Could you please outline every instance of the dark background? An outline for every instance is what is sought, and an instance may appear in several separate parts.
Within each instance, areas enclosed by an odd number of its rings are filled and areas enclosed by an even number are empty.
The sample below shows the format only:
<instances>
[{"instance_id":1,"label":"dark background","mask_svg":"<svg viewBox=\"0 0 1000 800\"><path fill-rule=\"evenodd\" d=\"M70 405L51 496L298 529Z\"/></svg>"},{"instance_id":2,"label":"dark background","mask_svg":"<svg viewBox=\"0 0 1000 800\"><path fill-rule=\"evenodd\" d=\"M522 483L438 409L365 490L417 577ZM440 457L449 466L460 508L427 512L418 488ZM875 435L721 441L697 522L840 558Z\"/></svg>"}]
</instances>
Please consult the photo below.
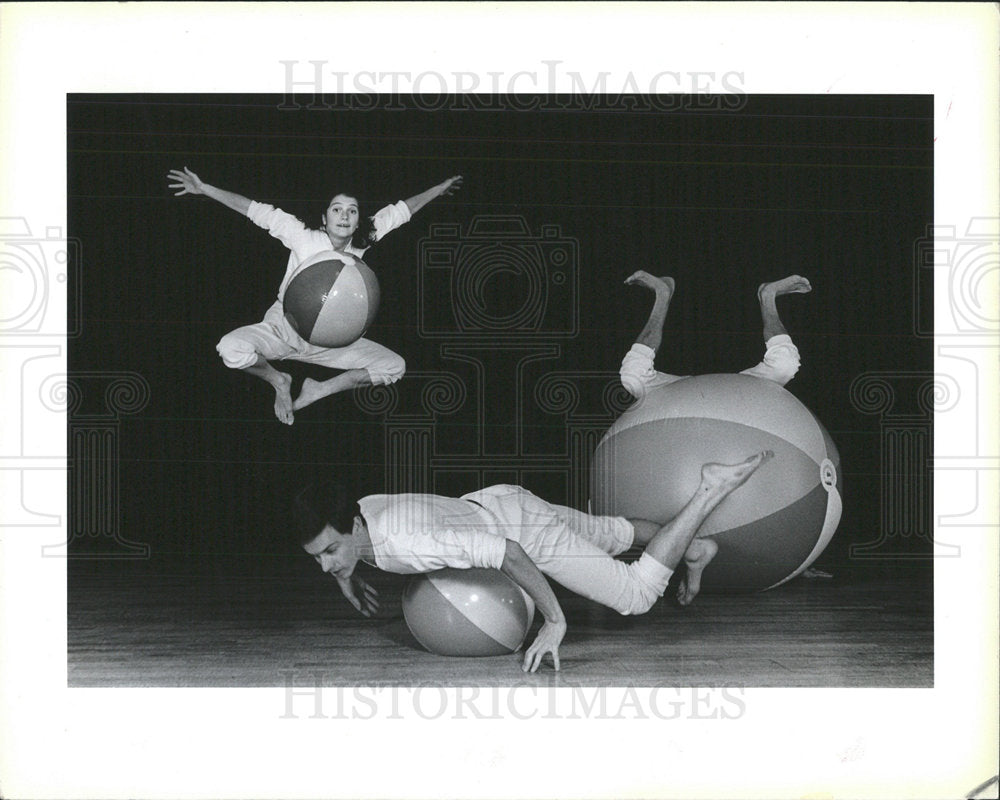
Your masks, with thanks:
<instances>
[{"instance_id":1,"label":"dark background","mask_svg":"<svg viewBox=\"0 0 1000 800\"><path fill-rule=\"evenodd\" d=\"M205 198L172 196L167 170L189 166L206 182L282 207L316 228L329 197L344 189L359 196L369 213L459 173L466 177L460 193L434 202L365 256L382 281L382 308L368 336L405 356L410 373L397 387L400 397L423 386L421 374L446 369L471 382L475 373L442 353L443 340L423 336L421 326L453 326L451 298L421 293L420 247L436 224L456 223L464 233L481 215L521 215L535 238L546 225L576 244L576 299L550 296L551 334L524 341L557 346L556 355L529 367L518 416L513 354L488 356L489 386L480 407L474 390L458 408L435 419L437 452L477 455L477 434L498 451L517 446L516 415L525 446L542 461L565 446L565 419L534 403L533 384L549 371L613 374L648 314L651 295L621 283L636 268L674 276L679 284L656 367L677 374L736 372L759 362L763 350L755 291L758 283L797 272L810 278L814 293L778 301L783 318L803 356L802 369L788 388L827 425L844 458L844 514L838 533L817 566L851 569L850 545L877 540L883 526L880 418L852 406L850 384L864 372L931 372L932 339L914 336L914 290L923 310L933 308L928 288L918 283L913 249L932 221L932 98L928 96L753 96L739 109L683 97L656 108L570 108L425 110L397 97L391 109L357 110L344 98L330 98L336 109L281 109L279 96L72 95L68 99L68 233L81 242L78 335L70 340L71 373L135 372L151 387L147 405L117 419L117 491L97 501L71 497L71 554L101 559L72 559L70 575L79 570L137 568L107 536L89 536L81 503L118 503L117 535L150 548L142 568L190 577L322 576L285 538L288 500L302 481L319 474L346 475L363 494L386 489L385 418L351 394L332 397L298 413L291 428L275 421L270 387L223 366L214 345L230 329L259 321L274 298L288 259L284 247L246 219ZM468 491L477 480L521 482L550 500L572 504L571 478L559 480L559 457L550 471L485 470L490 458L480 452L483 468L437 472L433 489L444 494ZM505 272L486 286L485 302L500 316L518 310L525 278ZM930 553L929 535L888 540L881 555L897 561ZM583 380L581 406L607 415L592 381ZM491 342L514 341L531 331L497 330ZM297 383L320 370L286 364Z\"/></svg>"}]
</instances>

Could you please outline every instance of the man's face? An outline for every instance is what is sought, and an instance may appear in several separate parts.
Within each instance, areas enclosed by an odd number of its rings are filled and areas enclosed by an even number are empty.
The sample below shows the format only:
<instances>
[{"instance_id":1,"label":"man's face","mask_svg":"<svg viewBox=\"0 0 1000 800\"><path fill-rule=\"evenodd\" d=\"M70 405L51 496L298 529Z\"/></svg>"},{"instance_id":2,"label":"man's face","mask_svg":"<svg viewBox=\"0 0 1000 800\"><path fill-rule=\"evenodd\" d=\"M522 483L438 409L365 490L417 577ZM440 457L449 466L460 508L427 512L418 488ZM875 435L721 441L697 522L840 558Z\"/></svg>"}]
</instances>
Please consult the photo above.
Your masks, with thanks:
<instances>
[{"instance_id":1,"label":"man's face","mask_svg":"<svg viewBox=\"0 0 1000 800\"><path fill-rule=\"evenodd\" d=\"M359 220L359 210L356 198L341 194L337 194L331 201L323 217L324 229L332 239L349 239L358 228Z\"/></svg>"},{"instance_id":2,"label":"man's face","mask_svg":"<svg viewBox=\"0 0 1000 800\"><path fill-rule=\"evenodd\" d=\"M327 525L314 539L303 545L304 550L316 560L324 571L339 579L345 579L351 576L359 559L356 550L354 536L341 534L334 527Z\"/></svg>"}]
</instances>

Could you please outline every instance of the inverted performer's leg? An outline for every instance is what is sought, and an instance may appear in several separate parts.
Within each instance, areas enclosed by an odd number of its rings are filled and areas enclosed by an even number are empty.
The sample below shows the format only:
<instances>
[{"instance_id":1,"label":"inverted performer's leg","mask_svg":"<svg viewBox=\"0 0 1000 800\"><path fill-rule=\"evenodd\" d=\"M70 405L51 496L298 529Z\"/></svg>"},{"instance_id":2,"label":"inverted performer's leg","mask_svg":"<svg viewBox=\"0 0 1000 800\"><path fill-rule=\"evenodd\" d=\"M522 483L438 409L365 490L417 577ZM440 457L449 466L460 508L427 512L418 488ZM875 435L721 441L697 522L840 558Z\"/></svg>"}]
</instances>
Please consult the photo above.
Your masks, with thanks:
<instances>
[{"instance_id":1,"label":"inverted performer's leg","mask_svg":"<svg viewBox=\"0 0 1000 800\"><path fill-rule=\"evenodd\" d=\"M626 285L640 285L654 292L655 296L654 304L646 323L635 341L657 352L662 341L662 333L670 303L675 290L675 282L673 278L666 276L656 277L645 271L640 270L634 273L625 280Z\"/></svg>"},{"instance_id":2,"label":"inverted performer's leg","mask_svg":"<svg viewBox=\"0 0 1000 800\"><path fill-rule=\"evenodd\" d=\"M655 300L645 326L622 361L619 373L622 386L636 399L641 400L652 390L677 380L678 376L657 372L652 364L662 341L663 328L675 285L674 280L666 276L657 278L644 271L638 271L626 279L625 283L631 285L641 285L654 292Z\"/></svg>"},{"instance_id":3,"label":"inverted performer's leg","mask_svg":"<svg viewBox=\"0 0 1000 800\"><path fill-rule=\"evenodd\" d=\"M776 298L785 294L810 292L812 288L809 282L806 278L796 275L792 275L780 280L761 284L758 288L758 297L762 317L763 329L763 338L766 343L774 337L780 335L787 335L787 331L782 323L776 307Z\"/></svg>"},{"instance_id":4,"label":"inverted performer's leg","mask_svg":"<svg viewBox=\"0 0 1000 800\"><path fill-rule=\"evenodd\" d=\"M761 284L758 291L766 350L762 361L753 367L742 371L741 374L762 378L784 386L795 376L800 367L800 354L779 317L775 301L779 295L794 293L806 293L812 290L808 280L797 275L792 275L779 281Z\"/></svg>"}]
</instances>

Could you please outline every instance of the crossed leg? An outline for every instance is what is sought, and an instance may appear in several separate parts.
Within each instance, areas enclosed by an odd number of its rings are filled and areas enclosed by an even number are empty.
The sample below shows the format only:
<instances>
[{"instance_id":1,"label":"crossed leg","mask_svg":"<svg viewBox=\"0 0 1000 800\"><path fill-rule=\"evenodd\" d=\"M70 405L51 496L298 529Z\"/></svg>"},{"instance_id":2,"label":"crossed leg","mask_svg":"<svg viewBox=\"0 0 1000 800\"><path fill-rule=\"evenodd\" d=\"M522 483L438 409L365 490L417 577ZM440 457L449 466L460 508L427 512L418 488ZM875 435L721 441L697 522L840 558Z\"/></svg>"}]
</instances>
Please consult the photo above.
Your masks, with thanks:
<instances>
[{"instance_id":1,"label":"crossed leg","mask_svg":"<svg viewBox=\"0 0 1000 800\"><path fill-rule=\"evenodd\" d=\"M355 368L347 370L333 377L323 381L318 381L308 377L304 379L301 391L292 404L292 409L296 411L306 407L319 400L330 395L362 386L372 385L373 381L368 370Z\"/></svg>"},{"instance_id":2,"label":"crossed leg","mask_svg":"<svg viewBox=\"0 0 1000 800\"><path fill-rule=\"evenodd\" d=\"M236 329L225 335L216 347L226 366L254 376L271 385L275 392L274 413L278 420L287 425L294 424L294 413L330 395L373 383L393 383L405 373L405 361L397 354L382 345L363 338L343 348L322 348L302 341L285 330L283 321L271 319L270 311L263 322ZM291 375L274 368L271 361L295 360L341 371L333 377L323 381L306 378L297 398L291 396Z\"/></svg>"},{"instance_id":3,"label":"crossed leg","mask_svg":"<svg viewBox=\"0 0 1000 800\"><path fill-rule=\"evenodd\" d=\"M291 393L292 377L288 374L278 370L263 356L257 353L257 361L241 370L263 380L272 386L275 391L274 413L277 419L285 424L290 425L294 423L294 412L302 409L323 398L336 393L373 384L368 369L350 369L324 381L317 381L311 378L305 378L299 395L293 400Z\"/></svg>"},{"instance_id":4,"label":"crossed leg","mask_svg":"<svg viewBox=\"0 0 1000 800\"><path fill-rule=\"evenodd\" d=\"M291 376L274 368L263 355L257 354L256 361L241 370L263 380L272 386L275 391L274 413L278 420L287 425L294 424L293 403L290 391L292 383Z\"/></svg>"}]
</instances>

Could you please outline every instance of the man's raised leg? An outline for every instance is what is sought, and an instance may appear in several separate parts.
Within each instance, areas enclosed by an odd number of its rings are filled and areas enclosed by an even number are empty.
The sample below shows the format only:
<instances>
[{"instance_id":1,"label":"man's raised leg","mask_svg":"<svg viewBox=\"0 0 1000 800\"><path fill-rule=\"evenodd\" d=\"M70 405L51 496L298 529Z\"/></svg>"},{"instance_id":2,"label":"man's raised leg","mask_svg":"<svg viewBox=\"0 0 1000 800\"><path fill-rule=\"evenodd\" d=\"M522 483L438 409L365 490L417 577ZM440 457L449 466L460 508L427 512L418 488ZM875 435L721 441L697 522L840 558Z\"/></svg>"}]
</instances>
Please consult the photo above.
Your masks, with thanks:
<instances>
[{"instance_id":1,"label":"man's raised leg","mask_svg":"<svg viewBox=\"0 0 1000 800\"><path fill-rule=\"evenodd\" d=\"M648 539L644 552L672 571L676 569L683 557L689 569L677 597L683 606L689 604L699 592L702 572L718 551L716 543L709 539L696 539L698 529L720 502L748 479L761 464L773 456L772 451L764 451L736 465L707 464L702 467L701 481L694 495L675 518L650 535L653 522L632 520L638 543Z\"/></svg>"}]
</instances>

